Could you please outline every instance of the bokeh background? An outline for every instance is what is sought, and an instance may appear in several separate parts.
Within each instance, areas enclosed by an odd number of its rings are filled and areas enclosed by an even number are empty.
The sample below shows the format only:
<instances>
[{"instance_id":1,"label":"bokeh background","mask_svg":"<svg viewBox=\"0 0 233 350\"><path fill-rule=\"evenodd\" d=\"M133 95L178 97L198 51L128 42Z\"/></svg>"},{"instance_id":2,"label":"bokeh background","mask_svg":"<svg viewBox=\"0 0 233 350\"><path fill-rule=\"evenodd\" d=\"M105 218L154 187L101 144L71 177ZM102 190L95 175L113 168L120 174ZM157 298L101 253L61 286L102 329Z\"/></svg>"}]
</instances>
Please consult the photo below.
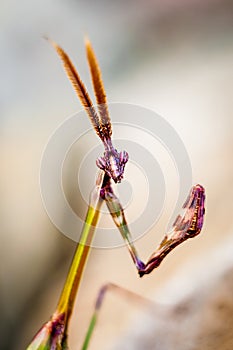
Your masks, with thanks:
<instances>
[{"instance_id":1,"label":"bokeh background","mask_svg":"<svg viewBox=\"0 0 233 350\"><path fill-rule=\"evenodd\" d=\"M73 92L54 52L42 36L48 35L64 47L77 64L80 74L90 90L90 81L84 52L83 37L87 32L95 48L102 69L109 102L128 102L138 104L154 110L161 115L176 129L183 141L192 161L193 181L205 185L207 193L207 212L204 230L201 236L179 248L171 254L157 271L141 280L137 275L125 248L106 250L94 249L91 254L75 309L70 332L70 349L79 349L90 318L96 296L101 285L109 281L113 282L158 302L157 292L186 263L194 267L196 259L203 259L203 269L199 272L205 276L205 258L208 251L218 249L218 245L232 234L232 182L233 168L232 164L233 54L233 6L231 1L223 0L127 1L57 1L53 0L36 2L23 0L19 1L1 1L1 57L1 92L0 96L1 120L0 150L1 154L1 181L0 308L1 312L0 349L20 350L26 347L35 333L53 312L76 245L59 233L50 221L41 201L39 182L40 161L47 141L58 125L67 117L80 110L80 104ZM131 316L137 308L115 296L113 300L109 298L103 310L100 322L91 345L91 349L110 348L127 328ZM167 205L159 223L136 244L145 259L162 236L172 212L172 206L175 202L177 191L167 192Z\"/></svg>"}]
</instances>

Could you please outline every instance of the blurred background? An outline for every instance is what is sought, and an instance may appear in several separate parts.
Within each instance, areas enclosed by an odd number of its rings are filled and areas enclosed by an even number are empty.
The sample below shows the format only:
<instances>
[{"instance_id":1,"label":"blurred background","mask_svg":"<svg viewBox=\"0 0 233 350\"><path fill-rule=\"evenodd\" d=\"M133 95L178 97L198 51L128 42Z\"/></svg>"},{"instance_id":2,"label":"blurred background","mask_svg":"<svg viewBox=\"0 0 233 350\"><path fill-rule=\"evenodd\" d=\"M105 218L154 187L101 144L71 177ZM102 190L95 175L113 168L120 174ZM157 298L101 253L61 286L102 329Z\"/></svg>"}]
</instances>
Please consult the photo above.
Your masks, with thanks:
<instances>
[{"instance_id":1,"label":"blurred background","mask_svg":"<svg viewBox=\"0 0 233 350\"><path fill-rule=\"evenodd\" d=\"M127 102L142 105L155 111L166 119L175 129L183 140L192 162L193 182L204 184L207 194L207 211L204 229L200 236L175 250L153 274L139 279L125 248L103 250L94 248L91 254L75 309L70 331L70 349L79 349L93 309L94 302L100 286L109 281L113 282L160 303L159 291L179 269L189 263L188 275L197 258L203 262L203 269L199 272L205 276L205 263L207 252L217 250L220 243L232 235L233 220L232 213L232 182L233 168L232 164L233 54L233 6L231 1L225 0L200 1L194 0L99 1L51 0L36 2L10 0L1 2L1 66L1 128L0 149L2 162L1 171L1 189L0 302L1 316L0 337L1 349L19 350L26 348L35 333L54 311L76 244L60 233L50 221L42 204L39 183L40 161L45 147L51 134L64 119L81 109L80 105L69 83L53 50L42 37L46 34L62 45L74 60L89 91L91 86L86 62L83 35L88 32L101 65L109 102ZM114 297L107 302L102 312L101 321L93 338L90 349L108 349L125 331L130 320L131 311L135 313L135 305L131 306ZM166 206L162 217L149 233L136 243L143 258L149 257L152 249L161 238L172 212L172 206ZM174 204L177 191L167 192L167 202Z\"/></svg>"}]
</instances>

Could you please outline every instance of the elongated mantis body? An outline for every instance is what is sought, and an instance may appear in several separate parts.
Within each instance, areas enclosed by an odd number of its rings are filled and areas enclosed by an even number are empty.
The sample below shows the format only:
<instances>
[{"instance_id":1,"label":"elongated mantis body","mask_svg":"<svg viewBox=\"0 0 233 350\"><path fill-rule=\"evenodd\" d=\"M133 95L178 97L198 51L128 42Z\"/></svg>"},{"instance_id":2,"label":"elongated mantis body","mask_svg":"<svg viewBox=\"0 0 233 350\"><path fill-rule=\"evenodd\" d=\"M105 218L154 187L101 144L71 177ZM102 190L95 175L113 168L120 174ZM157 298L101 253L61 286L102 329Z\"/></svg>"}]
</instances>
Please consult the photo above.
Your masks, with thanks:
<instances>
[{"instance_id":1,"label":"elongated mantis body","mask_svg":"<svg viewBox=\"0 0 233 350\"><path fill-rule=\"evenodd\" d=\"M55 350L67 348L67 333L70 317L73 309L75 298L79 288L81 279L90 249L90 244L92 240L95 226L97 225L100 207L103 201L105 201L113 220L125 242L140 277L151 272L160 265L164 258L177 246L188 239L197 236L201 231L203 223L204 213L205 189L200 185L193 186L187 199L183 207L184 211L183 215L179 215L175 221L171 232L165 234L164 238L145 264L140 258L134 245L128 225L125 216L123 208L111 185L112 179L115 183L119 183L123 178L125 166L129 158L128 152L124 151L118 152L113 146L111 138L112 132L111 122L107 105L106 95L99 66L90 42L86 38L86 53L97 103L98 113L94 106L88 93L81 79L69 57L62 48L53 41L49 40L57 52L63 63L65 71L73 86L81 102L87 113L96 133L100 138L104 147L104 155L96 160L96 164L101 170L98 176L94 190L92 191L89 205L80 241L78 245L56 310L49 321L41 329L27 349L28 350ZM82 350L86 350L96 321L95 313L92 319L90 325ZM101 291L96 306L97 311L101 304Z\"/></svg>"},{"instance_id":2,"label":"elongated mantis body","mask_svg":"<svg viewBox=\"0 0 233 350\"><path fill-rule=\"evenodd\" d=\"M183 207L185 210L183 217L179 215L174 223L172 232L166 235L155 253L153 253L146 264L141 261L133 244L128 226L125 217L123 209L111 186L111 178L116 182L120 182L123 177L125 165L129 157L126 151L118 153L114 148L111 140L112 130L110 118L107 106L106 94L101 76L101 72L95 55L90 42L87 38L86 41L86 52L99 113L99 115L95 109L88 93L79 75L76 71L73 64L68 56L62 48L52 41L51 42L63 62L64 68L82 104L86 110L97 134L102 141L105 149L104 157L97 158L97 166L106 173L100 196L105 200L110 213L113 219L128 247L131 256L140 276L150 273L156 267L160 264L163 259L173 248L189 238L198 235L202 229L204 213L204 207L205 193L204 189L201 185L197 185L192 188L188 197Z\"/></svg>"}]
</instances>

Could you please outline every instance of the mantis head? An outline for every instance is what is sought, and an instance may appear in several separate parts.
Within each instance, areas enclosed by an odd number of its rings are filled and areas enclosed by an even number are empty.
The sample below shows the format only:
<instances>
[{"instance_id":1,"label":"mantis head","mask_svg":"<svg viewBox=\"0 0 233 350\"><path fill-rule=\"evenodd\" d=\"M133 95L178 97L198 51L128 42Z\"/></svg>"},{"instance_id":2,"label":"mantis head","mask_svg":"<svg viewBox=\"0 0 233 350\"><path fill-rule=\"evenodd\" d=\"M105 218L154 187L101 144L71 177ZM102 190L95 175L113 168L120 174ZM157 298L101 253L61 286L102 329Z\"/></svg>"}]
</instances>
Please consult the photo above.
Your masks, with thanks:
<instances>
[{"instance_id":1,"label":"mantis head","mask_svg":"<svg viewBox=\"0 0 233 350\"><path fill-rule=\"evenodd\" d=\"M127 162L129 157L127 152L126 151L118 152L116 149L112 148L110 150L106 150L103 157L99 157L96 161L97 166L101 169L106 172L109 177L113 179L115 183L117 183L121 182L122 178L123 178L125 165Z\"/></svg>"}]
</instances>

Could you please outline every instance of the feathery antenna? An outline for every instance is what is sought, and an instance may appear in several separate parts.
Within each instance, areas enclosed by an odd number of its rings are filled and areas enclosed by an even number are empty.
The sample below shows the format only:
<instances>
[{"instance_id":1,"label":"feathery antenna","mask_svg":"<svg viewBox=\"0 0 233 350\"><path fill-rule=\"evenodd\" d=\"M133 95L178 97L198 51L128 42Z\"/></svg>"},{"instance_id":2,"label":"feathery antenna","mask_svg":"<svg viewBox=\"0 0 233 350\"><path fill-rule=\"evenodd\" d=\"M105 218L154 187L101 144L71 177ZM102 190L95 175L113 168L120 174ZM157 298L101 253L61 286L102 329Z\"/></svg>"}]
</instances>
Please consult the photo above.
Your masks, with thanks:
<instances>
[{"instance_id":1,"label":"feathery antenna","mask_svg":"<svg viewBox=\"0 0 233 350\"><path fill-rule=\"evenodd\" d=\"M55 49L63 63L64 68L67 75L72 84L75 91L79 98L81 103L85 109L95 129L98 136L102 139L103 139L103 133L101 127L99 118L97 112L96 112L90 97L87 91L85 86L80 77L69 57L63 49L53 41L51 39L47 38L46 38Z\"/></svg>"},{"instance_id":2,"label":"feathery antenna","mask_svg":"<svg viewBox=\"0 0 233 350\"><path fill-rule=\"evenodd\" d=\"M98 62L91 44L88 38L86 36L85 40L86 52L90 71L94 90L96 98L97 105L100 117L101 129L102 127L103 134L107 137L105 138L110 138L112 134L111 122L108 110L106 94L103 82L101 75L101 71Z\"/></svg>"}]
</instances>

